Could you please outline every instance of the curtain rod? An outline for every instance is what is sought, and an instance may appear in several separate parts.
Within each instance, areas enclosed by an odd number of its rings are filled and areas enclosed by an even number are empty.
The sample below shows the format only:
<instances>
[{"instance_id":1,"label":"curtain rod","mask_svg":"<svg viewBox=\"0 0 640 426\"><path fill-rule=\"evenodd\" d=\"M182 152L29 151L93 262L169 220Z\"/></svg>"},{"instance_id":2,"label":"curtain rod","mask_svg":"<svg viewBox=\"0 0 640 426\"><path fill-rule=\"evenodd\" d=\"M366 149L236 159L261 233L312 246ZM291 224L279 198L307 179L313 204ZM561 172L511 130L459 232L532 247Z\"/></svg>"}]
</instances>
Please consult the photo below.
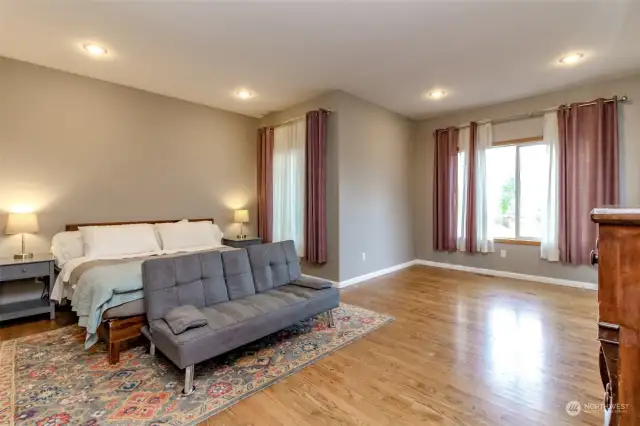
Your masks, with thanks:
<instances>
[{"instance_id":1,"label":"curtain rod","mask_svg":"<svg viewBox=\"0 0 640 426\"><path fill-rule=\"evenodd\" d=\"M495 124L513 121L541 116L547 112L556 111L567 106L564 104L559 106L548 108L528 113L521 114L510 116L489 120L480 120L476 122L479 124L483 124L491 122ZM623 103L628 101L628 97L625 95L617 99L617 101ZM580 103L578 107L593 105L597 102L593 101L592 102ZM467 123L455 127L459 129L469 127L471 123ZM614 98L605 99L604 102L607 103L613 102L617 97L612 97Z\"/></svg>"},{"instance_id":2,"label":"curtain rod","mask_svg":"<svg viewBox=\"0 0 640 426\"><path fill-rule=\"evenodd\" d=\"M271 126L265 126L274 128L281 127L290 123L306 118L306 114L304 115L298 116L290 119L284 122ZM321 109L325 111L326 111L330 114L334 111L331 109Z\"/></svg>"}]
</instances>

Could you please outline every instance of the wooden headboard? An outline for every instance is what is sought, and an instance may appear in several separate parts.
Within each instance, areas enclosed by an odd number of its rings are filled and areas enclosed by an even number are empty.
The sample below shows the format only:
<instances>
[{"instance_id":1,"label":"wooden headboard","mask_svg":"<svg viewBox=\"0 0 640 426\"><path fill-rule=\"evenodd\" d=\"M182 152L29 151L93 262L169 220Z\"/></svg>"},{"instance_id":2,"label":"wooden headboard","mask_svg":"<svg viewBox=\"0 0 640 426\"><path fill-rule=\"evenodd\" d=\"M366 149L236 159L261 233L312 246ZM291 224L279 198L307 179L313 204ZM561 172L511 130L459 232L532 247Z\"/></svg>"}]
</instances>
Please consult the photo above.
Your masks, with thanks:
<instances>
[{"instance_id":1,"label":"wooden headboard","mask_svg":"<svg viewBox=\"0 0 640 426\"><path fill-rule=\"evenodd\" d=\"M139 224L143 224L147 223L151 224L162 223L172 223L177 222L182 219L176 219L172 220L152 220L138 221L116 222L85 223L73 224L65 224L65 231L77 231L79 227L92 226L103 226L118 225ZM197 219L187 219L191 222L208 221L214 222L214 218L201 218Z\"/></svg>"}]
</instances>

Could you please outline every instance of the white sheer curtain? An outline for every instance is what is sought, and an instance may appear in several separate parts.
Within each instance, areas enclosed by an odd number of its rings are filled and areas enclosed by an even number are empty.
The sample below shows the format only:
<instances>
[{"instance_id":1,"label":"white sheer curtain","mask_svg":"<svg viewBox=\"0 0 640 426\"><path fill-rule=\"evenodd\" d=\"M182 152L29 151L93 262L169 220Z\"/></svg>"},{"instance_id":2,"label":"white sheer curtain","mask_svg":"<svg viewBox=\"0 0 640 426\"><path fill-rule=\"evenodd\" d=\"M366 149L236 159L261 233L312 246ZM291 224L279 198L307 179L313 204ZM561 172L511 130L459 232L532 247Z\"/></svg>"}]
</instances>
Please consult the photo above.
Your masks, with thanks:
<instances>
[{"instance_id":1,"label":"white sheer curtain","mask_svg":"<svg viewBox=\"0 0 640 426\"><path fill-rule=\"evenodd\" d=\"M273 176L273 241L294 240L297 252L301 258L304 254L304 205L305 169L306 121L302 119L274 128Z\"/></svg>"},{"instance_id":2,"label":"white sheer curtain","mask_svg":"<svg viewBox=\"0 0 640 426\"><path fill-rule=\"evenodd\" d=\"M477 125L476 151L476 183L475 187L476 195L476 215L477 237L477 251L483 253L494 252L493 236L489 234L488 218L487 199L487 190L486 151L492 147L493 136L492 131L492 125L490 122Z\"/></svg>"},{"instance_id":3,"label":"white sheer curtain","mask_svg":"<svg viewBox=\"0 0 640 426\"><path fill-rule=\"evenodd\" d=\"M543 179L541 183L546 189L546 204L543 208L542 221L541 258L551 261L559 261L559 235L558 231L559 211L558 177L559 165L559 138L557 113L555 112L549 112L544 114L543 137L546 147L546 152L547 156L546 161L541 170Z\"/></svg>"},{"instance_id":4,"label":"white sheer curtain","mask_svg":"<svg viewBox=\"0 0 640 426\"><path fill-rule=\"evenodd\" d=\"M458 172L457 181L458 185L457 194L457 251L465 251L466 237L467 200L469 175L468 160L470 154L469 149L470 130L469 127L459 128L458 137Z\"/></svg>"}]
</instances>

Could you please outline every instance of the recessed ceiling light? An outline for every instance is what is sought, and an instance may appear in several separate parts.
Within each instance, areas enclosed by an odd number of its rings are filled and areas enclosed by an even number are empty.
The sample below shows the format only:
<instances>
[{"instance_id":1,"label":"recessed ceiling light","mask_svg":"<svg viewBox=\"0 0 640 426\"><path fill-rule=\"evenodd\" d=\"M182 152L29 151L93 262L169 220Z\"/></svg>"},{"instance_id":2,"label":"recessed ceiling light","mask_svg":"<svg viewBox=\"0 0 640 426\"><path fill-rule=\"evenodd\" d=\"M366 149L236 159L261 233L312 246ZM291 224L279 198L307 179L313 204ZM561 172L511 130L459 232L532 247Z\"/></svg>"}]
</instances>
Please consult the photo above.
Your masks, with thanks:
<instances>
[{"instance_id":1,"label":"recessed ceiling light","mask_svg":"<svg viewBox=\"0 0 640 426\"><path fill-rule=\"evenodd\" d=\"M93 56L103 56L107 54L107 49L103 47L96 44L84 44L83 47L84 50Z\"/></svg>"},{"instance_id":2,"label":"recessed ceiling light","mask_svg":"<svg viewBox=\"0 0 640 426\"><path fill-rule=\"evenodd\" d=\"M562 57L559 61L560 63L568 65L574 64L580 61L584 56L582 53L573 53Z\"/></svg>"},{"instance_id":3,"label":"recessed ceiling light","mask_svg":"<svg viewBox=\"0 0 640 426\"><path fill-rule=\"evenodd\" d=\"M251 98L253 97L253 93L250 91L246 89L241 89L236 92L236 96L240 99L246 100Z\"/></svg>"},{"instance_id":4,"label":"recessed ceiling light","mask_svg":"<svg viewBox=\"0 0 640 426\"><path fill-rule=\"evenodd\" d=\"M432 99L437 100L441 99L446 96L446 91L440 89L436 89L429 92L427 96Z\"/></svg>"}]
</instances>

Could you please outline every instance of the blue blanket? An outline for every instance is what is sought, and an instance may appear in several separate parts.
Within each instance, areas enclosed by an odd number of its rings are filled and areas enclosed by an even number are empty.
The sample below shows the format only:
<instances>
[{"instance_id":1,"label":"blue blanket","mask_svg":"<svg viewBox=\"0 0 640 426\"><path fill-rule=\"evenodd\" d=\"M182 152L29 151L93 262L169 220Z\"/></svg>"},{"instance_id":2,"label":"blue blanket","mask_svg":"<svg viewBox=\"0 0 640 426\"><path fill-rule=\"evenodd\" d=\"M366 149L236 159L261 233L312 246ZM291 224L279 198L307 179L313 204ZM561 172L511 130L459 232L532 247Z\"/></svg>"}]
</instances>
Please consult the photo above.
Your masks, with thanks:
<instances>
[{"instance_id":1,"label":"blue blanket","mask_svg":"<svg viewBox=\"0 0 640 426\"><path fill-rule=\"evenodd\" d=\"M135 259L123 259L115 263L111 261L103 261L88 262L88 264L95 263L82 271L75 282L75 291L72 298L72 308L77 314L79 318L79 325L86 328L87 332L85 343L86 350L98 341L97 329L101 322L103 313L110 308L135 300L143 298L141 265L144 259L137 258ZM101 265L100 262L106 263Z\"/></svg>"}]
</instances>

